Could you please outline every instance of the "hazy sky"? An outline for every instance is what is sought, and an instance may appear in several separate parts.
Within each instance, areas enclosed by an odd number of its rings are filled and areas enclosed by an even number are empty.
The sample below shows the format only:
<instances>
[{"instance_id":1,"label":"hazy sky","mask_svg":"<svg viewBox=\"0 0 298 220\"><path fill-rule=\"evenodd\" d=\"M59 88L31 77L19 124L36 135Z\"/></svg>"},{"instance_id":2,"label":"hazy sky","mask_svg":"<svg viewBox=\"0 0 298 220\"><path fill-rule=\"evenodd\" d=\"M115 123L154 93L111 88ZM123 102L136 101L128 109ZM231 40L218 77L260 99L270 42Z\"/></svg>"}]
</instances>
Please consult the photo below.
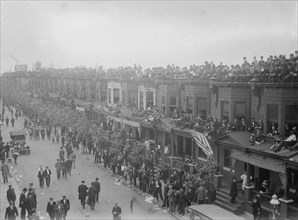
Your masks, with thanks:
<instances>
[{"instance_id":1,"label":"hazy sky","mask_svg":"<svg viewBox=\"0 0 298 220\"><path fill-rule=\"evenodd\" d=\"M139 64L145 68L173 64L183 67L195 64L199 65L206 61L222 62L227 65L240 63L245 55L250 62L253 56L288 55L297 49L297 1L239 1L214 1L210 2L198 1L150 1L146 2L126 1L114 1L110 2L100 1L54 1L1 1L1 73L12 70L16 62L12 57L18 60L18 64L28 64L30 70L33 62L40 61L45 68L53 65L57 68L72 67L84 65L88 67L102 66L106 68Z\"/></svg>"}]
</instances>

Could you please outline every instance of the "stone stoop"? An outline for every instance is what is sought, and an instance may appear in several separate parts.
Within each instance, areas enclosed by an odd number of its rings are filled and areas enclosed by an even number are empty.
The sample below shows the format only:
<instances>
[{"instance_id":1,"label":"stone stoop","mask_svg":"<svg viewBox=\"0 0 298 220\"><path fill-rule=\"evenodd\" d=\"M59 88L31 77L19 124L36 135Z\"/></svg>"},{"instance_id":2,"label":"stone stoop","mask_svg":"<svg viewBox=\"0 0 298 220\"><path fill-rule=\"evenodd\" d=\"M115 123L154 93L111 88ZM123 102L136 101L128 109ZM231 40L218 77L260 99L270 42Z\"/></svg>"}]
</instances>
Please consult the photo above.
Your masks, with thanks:
<instances>
[{"instance_id":1,"label":"stone stoop","mask_svg":"<svg viewBox=\"0 0 298 220\"><path fill-rule=\"evenodd\" d=\"M229 193L224 190L218 188L216 196L215 204L237 215L240 215L244 213L244 202L242 199L238 198L236 198L235 204L231 204L230 201L231 197L230 197Z\"/></svg>"}]
</instances>

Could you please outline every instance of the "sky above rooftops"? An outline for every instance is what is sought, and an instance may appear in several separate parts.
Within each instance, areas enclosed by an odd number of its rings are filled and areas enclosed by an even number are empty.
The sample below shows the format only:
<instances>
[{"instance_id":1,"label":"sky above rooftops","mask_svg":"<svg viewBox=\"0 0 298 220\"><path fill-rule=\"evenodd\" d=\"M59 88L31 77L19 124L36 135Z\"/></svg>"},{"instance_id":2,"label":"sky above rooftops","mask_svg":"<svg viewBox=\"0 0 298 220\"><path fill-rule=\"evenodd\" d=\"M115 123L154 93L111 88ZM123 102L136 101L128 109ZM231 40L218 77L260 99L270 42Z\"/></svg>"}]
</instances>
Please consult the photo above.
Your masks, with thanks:
<instances>
[{"instance_id":1,"label":"sky above rooftops","mask_svg":"<svg viewBox=\"0 0 298 220\"><path fill-rule=\"evenodd\" d=\"M172 64L182 67L195 64L200 65L207 61L212 61L216 64L222 63L228 65L241 63L244 56L250 61L255 57L283 54L287 56L297 50L297 1L200 1L113 1L109 2L103 1L1 1L1 73L14 70L14 64L27 64L30 70L33 63L40 61L43 67L63 68L81 66L92 67L101 66L105 68L125 66L141 65L143 68L161 66Z\"/></svg>"}]
</instances>

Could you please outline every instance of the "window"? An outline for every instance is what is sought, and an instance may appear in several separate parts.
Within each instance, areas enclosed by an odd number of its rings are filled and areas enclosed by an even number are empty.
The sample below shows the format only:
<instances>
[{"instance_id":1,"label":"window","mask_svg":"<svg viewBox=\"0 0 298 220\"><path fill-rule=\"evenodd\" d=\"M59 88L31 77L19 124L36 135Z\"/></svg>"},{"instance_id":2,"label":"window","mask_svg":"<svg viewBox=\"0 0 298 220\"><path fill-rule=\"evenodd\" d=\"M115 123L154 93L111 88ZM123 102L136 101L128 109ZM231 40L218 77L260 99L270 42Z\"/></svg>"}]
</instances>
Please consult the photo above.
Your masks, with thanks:
<instances>
[{"instance_id":1,"label":"window","mask_svg":"<svg viewBox=\"0 0 298 220\"><path fill-rule=\"evenodd\" d=\"M235 102L234 111L234 117L238 119L239 120L241 120L243 117L245 120L246 113L245 108L246 110L246 102Z\"/></svg>"},{"instance_id":2,"label":"window","mask_svg":"<svg viewBox=\"0 0 298 220\"><path fill-rule=\"evenodd\" d=\"M162 111L165 112L166 112L166 101L164 100L166 100L165 96L162 96L162 104L161 108L162 106Z\"/></svg>"},{"instance_id":3,"label":"window","mask_svg":"<svg viewBox=\"0 0 298 220\"><path fill-rule=\"evenodd\" d=\"M192 156L192 152L191 149L192 151L192 146L191 139L190 138L186 138L186 144L185 148L186 146L185 154L189 156Z\"/></svg>"},{"instance_id":4,"label":"window","mask_svg":"<svg viewBox=\"0 0 298 220\"><path fill-rule=\"evenodd\" d=\"M143 91L139 91L139 107L141 108L145 107L143 105Z\"/></svg>"},{"instance_id":5,"label":"window","mask_svg":"<svg viewBox=\"0 0 298 220\"><path fill-rule=\"evenodd\" d=\"M116 88L114 89L113 90L114 100L113 104L118 104L120 100L120 89Z\"/></svg>"},{"instance_id":6,"label":"window","mask_svg":"<svg viewBox=\"0 0 298 220\"><path fill-rule=\"evenodd\" d=\"M231 157L230 159L231 155L231 151L226 149L224 149L224 166L223 164L224 168L226 168L230 169L231 167Z\"/></svg>"},{"instance_id":7,"label":"window","mask_svg":"<svg viewBox=\"0 0 298 220\"><path fill-rule=\"evenodd\" d=\"M162 105L166 105L165 96L162 96Z\"/></svg>"},{"instance_id":8,"label":"window","mask_svg":"<svg viewBox=\"0 0 298 220\"><path fill-rule=\"evenodd\" d=\"M271 105L267 105L267 123L268 133L270 133L274 130L272 129L279 130L278 126L279 112L279 106L276 104L269 104Z\"/></svg>"},{"instance_id":9,"label":"window","mask_svg":"<svg viewBox=\"0 0 298 220\"><path fill-rule=\"evenodd\" d=\"M186 99L186 109L188 113L192 114L193 112L193 97L187 96Z\"/></svg>"},{"instance_id":10,"label":"window","mask_svg":"<svg viewBox=\"0 0 298 220\"><path fill-rule=\"evenodd\" d=\"M177 135L177 141L176 150L176 154L180 156L183 156L184 152L183 145L183 137L179 135Z\"/></svg>"},{"instance_id":11,"label":"window","mask_svg":"<svg viewBox=\"0 0 298 220\"><path fill-rule=\"evenodd\" d=\"M221 120L224 120L229 121L229 102L227 101L221 101Z\"/></svg>"},{"instance_id":12,"label":"window","mask_svg":"<svg viewBox=\"0 0 298 220\"><path fill-rule=\"evenodd\" d=\"M111 103L111 88L109 88L108 91L108 103Z\"/></svg>"},{"instance_id":13,"label":"window","mask_svg":"<svg viewBox=\"0 0 298 220\"><path fill-rule=\"evenodd\" d=\"M101 100L99 101L106 101L107 97L107 89L101 89ZM109 100L109 102L110 102L110 101Z\"/></svg>"},{"instance_id":14,"label":"window","mask_svg":"<svg viewBox=\"0 0 298 220\"><path fill-rule=\"evenodd\" d=\"M298 128L298 105L286 105L285 108L285 113L286 111L285 118L285 136L289 136L290 134L290 132L293 128L294 127Z\"/></svg>"},{"instance_id":15,"label":"window","mask_svg":"<svg viewBox=\"0 0 298 220\"><path fill-rule=\"evenodd\" d=\"M207 116L207 99L205 98L197 98L197 114L204 120L206 120Z\"/></svg>"},{"instance_id":16,"label":"window","mask_svg":"<svg viewBox=\"0 0 298 220\"><path fill-rule=\"evenodd\" d=\"M149 106L153 106L154 104L153 91L146 91L146 110Z\"/></svg>"},{"instance_id":17,"label":"window","mask_svg":"<svg viewBox=\"0 0 298 220\"><path fill-rule=\"evenodd\" d=\"M170 106L176 106L177 104L176 103L176 99L177 97L176 96L172 97L171 95L170 100Z\"/></svg>"},{"instance_id":18,"label":"window","mask_svg":"<svg viewBox=\"0 0 298 220\"><path fill-rule=\"evenodd\" d=\"M176 107L177 101L176 99L178 98L176 96L172 96L171 98L170 96L170 100L169 111L172 112L173 112L177 106Z\"/></svg>"}]
</instances>

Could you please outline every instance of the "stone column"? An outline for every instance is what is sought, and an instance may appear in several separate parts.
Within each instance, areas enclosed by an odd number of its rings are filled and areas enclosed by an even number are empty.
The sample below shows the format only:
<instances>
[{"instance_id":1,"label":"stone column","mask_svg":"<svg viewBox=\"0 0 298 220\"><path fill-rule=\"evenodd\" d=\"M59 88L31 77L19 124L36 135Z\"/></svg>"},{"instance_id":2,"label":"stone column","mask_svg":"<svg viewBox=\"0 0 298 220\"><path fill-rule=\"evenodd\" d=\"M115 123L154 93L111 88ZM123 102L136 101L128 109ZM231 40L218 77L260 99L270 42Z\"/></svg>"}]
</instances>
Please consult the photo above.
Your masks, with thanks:
<instances>
[{"instance_id":1,"label":"stone column","mask_svg":"<svg viewBox=\"0 0 298 220\"><path fill-rule=\"evenodd\" d=\"M137 105L139 109L140 107L140 91L142 90L138 90L137 97L138 97L137 100Z\"/></svg>"},{"instance_id":2,"label":"stone column","mask_svg":"<svg viewBox=\"0 0 298 220\"><path fill-rule=\"evenodd\" d=\"M246 170L247 174L247 179L246 186L250 186L251 185L250 182L251 181L250 178L251 175L249 174L251 173L250 170L250 164L249 163L245 163L247 164L247 172Z\"/></svg>"},{"instance_id":3,"label":"stone column","mask_svg":"<svg viewBox=\"0 0 298 220\"><path fill-rule=\"evenodd\" d=\"M219 174L215 175L214 176L214 186L217 191L220 187L221 189L221 183L223 175Z\"/></svg>"},{"instance_id":4,"label":"stone column","mask_svg":"<svg viewBox=\"0 0 298 220\"><path fill-rule=\"evenodd\" d=\"M91 82L89 79L86 83L86 91L87 95L86 93L86 99L89 100L91 99Z\"/></svg>"},{"instance_id":5,"label":"stone column","mask_svg":"<svg viewBox=\"0 0 298 220\"><path fill-rule=\"evenodd\" d=\"M288 211L288 207L290 203L294 202L295 201L291 199L287 199L281 198L279 199L280 203L280 208L281 220L285 220L287 219Z\"/></svg>"},{"instance_id":6,"label":"stone column","mask_svg":"<svg viewBox=\"0 0 298 220\"><path fill-rule=\"evenodd\" d=\"M254 188L254 186L246 186L248 185L244 186L244 210L249 212L253 211L252 210L250 202L252 199L252 191Z\"/></svg>"},{"instance_id":7,"label":"stone column","mask_svg":"<svg viewBox=\"0 0 298 220\"><path fill-rule=\"evenodd\" d=\"M156 90L154 88L153 93L153 100L154 106L158 105L156 103Z\"/></svg>"},{"instance_id":8,"label":"stone column","mask_svg":"<svg viewBox=\"0 0 298 220\"><path fill-rule=\"evenodd\" d=\"M112 86L111 90L111 94L110 92L111 98L111 104L114 104L114 88Z\"/></svg>"},{"instance_id":9,"label":"stone column","mask_svg":"<svg viewBox=\"0 0 298 220\"><path fill-rule=\"evenodd\" d=\"M82 83L80 79L78 82L78 98L80 99L82 96L82 84L80 83Z\"/></svg>"},{"instance_id":10,"label":"stone column","mask_svg":"<svg viewBox=\"0 0 298 220\"><path fill-rule=\"evenodd\" d=\"M186 137L183 136L183 162L185 162L186 148Z\"/></svg>"},{"instance_id":11,"label":"stone column","mask_svg":"<svg viewBox=\"0 0 298 220\"><path fill-rule=\"evenodd\" d=\"M147 104L146 106L147 96L147 92L145 89L143 93L144 94L143 97L143 106L144 110L147 110Z\"/></svg>"}]
</instances>

